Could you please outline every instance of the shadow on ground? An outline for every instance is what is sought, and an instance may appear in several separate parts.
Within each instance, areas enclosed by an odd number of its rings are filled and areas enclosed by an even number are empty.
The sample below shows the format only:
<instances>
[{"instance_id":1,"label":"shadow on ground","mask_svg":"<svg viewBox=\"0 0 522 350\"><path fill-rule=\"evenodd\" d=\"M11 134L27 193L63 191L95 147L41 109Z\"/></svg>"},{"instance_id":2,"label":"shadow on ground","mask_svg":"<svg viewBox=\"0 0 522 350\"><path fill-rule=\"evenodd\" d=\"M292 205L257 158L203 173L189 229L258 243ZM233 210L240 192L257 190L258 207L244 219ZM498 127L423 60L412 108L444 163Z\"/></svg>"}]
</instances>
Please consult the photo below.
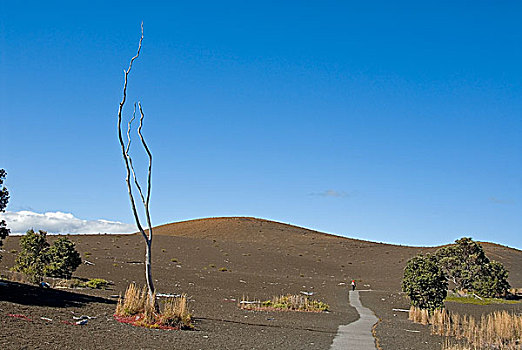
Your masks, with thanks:
<instances>
[{"instance_id":1,"label":"shadow on ground","mask_svg":"<svg viewBox=\"0 0 522 350\"><path fill-rule=\"evenodd\" d=\"M93 303L116 304L116 301L94 296L53 289L47 289L30 285L7 281L2 281L2 285L0 285L0 302L5 301L25 305L56 307L82 307L88 304Z\"/></svg>"}]
</instances>

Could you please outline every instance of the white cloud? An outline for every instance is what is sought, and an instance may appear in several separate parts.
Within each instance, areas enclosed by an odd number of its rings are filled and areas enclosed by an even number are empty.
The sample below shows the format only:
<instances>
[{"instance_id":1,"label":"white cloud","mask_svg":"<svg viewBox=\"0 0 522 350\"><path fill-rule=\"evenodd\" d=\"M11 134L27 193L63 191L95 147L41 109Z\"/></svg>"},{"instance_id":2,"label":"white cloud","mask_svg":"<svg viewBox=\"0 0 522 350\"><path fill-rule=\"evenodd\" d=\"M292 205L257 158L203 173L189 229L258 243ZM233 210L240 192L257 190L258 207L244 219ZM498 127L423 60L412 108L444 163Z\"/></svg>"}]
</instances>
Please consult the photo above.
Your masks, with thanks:
<instances>
[{"instance_id":1,"label":"white cloud","mask_svg":"<svg viewBox=\"0 0 522 350\"><path fill-rule=\"evenodd\" d=\"M72 213L54 212L48 212L42 214L30 211L23 211L13 212L7 211L4 213L0 213L0 220L5 220L8 228L10 228L12 234L23 234L30 229L47 231L48 233L67 234L87 234L110 233L132 233L137 231L136 226L115 221L110 221L101 219L95 220L85 220L77 218Z\"/></svg>"}]
</instances>

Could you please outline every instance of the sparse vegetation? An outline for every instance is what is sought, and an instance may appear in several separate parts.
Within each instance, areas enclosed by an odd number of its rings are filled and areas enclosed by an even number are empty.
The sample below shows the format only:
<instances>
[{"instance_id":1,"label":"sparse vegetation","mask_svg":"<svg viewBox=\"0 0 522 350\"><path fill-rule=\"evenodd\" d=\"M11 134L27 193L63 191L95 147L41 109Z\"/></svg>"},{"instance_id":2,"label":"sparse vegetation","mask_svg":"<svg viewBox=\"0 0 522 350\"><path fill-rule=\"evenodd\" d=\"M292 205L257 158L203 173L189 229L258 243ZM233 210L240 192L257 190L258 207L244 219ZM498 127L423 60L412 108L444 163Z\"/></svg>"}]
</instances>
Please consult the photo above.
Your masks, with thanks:
<instances>
[{"instance_id":1,"label":"sparse vegetation","mask_svg":"<svg viewBox=\"0 0 522 350\"><path fill-rule=\"evenodd\" d=\"M323 302L312 299L308 296L296 294L286 294L288 295L275 296L270 300L263 301L257 300L251 301L243 296L242 300L239 303L239 308L247 310L271 310L292 311L315 312L328 311L329 305Z\"/></svg>"},{"instance_id":2,"label":"sparse vegetation","mask_svg":"<svg viewBox=\"0 0 522 350\"><path fill-rule=\"evenodd\" d=\"M455 302L465 304L483 305L498 304L515 304L522 303L522 300L511 300L499 298L479 298L472 296L467 295L467 296L448 295L445 300L451 302Z\"/></svg>"},{"instance_id":3,"label":"sparse vegetation","mask_svg":"<svg viewBox=\"0 0 522 350\"><path fill-rule=\"evenodd\" d=\"M181 325L186 328L193 328L191 316L187 308L187 300L186 295L182 295L182 296L178 298L174 298L170 299L165 302L163 311L159 317L159 324L170 327L177 327Z\"/></svg>"},{"instance_id":4,"label":"sparse vegetation","mask_svg":"<svg viewBox=\"0 0 522 350\"><path fill-rule=\"evenodd\" d=\"M70 279L61 279L53 283L54 287L77 288L105 289L109 287L112 283L104 279L99 278L95 278L87 280L83 280L76 278Z\"/></svg>"},{"instance_id":5,"label":"sparse vegetation","mask_svg":"<svg viewBox=\"0 0 522 350\"><path fill-rule=\"evenodd\" d=\"M86 287L94 289L103 289L107 288L110 284L110 282L104 279L98 278L88 280L84 285Z\"/></svg>"},{"instance_id":6,"label":"sparse vegetation","mask_svg":"<svg viewBox=\"0 0 522 350\"><path fill-rule=\"evenodd\" d=\"M126 290L124 298L119 299L114 316L119 322L132 324L136 326L149 328L172 329L193 329L192 321L192 317L188 311L186 295L170 300L164 303L163 312L157 312L155 305L155 293L153 294L154 300L150 298L147 287L139 288L133 283Z\"/></svg>"},{"instance_id":7,"label":"sparse vegetation","mask_svg":"<svg viewBox=\"0 0 522 350\"><path fill-rule=\"evenodd\" d=\"M416 307L412 305L410 308L408 315L408 319L416 323L420 323L421 324L426 325L429 323L429 319L430 315L428 309Z\"/></svg>"},{"instance_id":8,"label":"sparse vegetation","mask_svg":"<svg viewBox=\"0 0 522 350\"><path fill-rule=\"evenodd\" d=\"M464 349L468 348L479 349L520 349L520 340L522 336L522 316L504 311L496 311L487 315L484 315L478 320L471 316L448 312L444 309L440 309L434 310L430 316L427 310L418 308L412 306L409 313L409 319L417 323L425 324L431 324L431 333L437 335L454 337L458 341L462 342L464 340L467 344L450 345L447 343L443 349Z\"/></svg>"},{"instance_id":9,"label":"sparse vegetation","mask_svg":"<svg viewBox=\"0 0 522 350\"><path fill-rule=\"evenodd\" d=\"M123 299L126 287L135 279L140 288L144 285L142 253L132 250L143 239L138 235L119 236L82 236L83 244L76 244L82 258L84 250L94 253L88 260L96 265L81 265L70 280L72 287L87 288L88 278L99 277L116 282L108 287L115 290L77 289L53 290L7 282L5 288L0 282L0 290L13 291L6 299L20 300L29 306L2 301L3 315L21 313L31 318L41 332L26 333L14 347L18 348L25 343L35 348L46 330L58 338L58 331L65 326L55 327L63 320L74 324L73 316L87 315L97 317L82 327L71 327L92 334L77 341L62 338L56 344L70 347L73 341L86 348L100 336L109 349L123 344L127 347L148 348L162 348L171 339L177 342L169 345L223 348L232 347L247 338L253 342L244 344L254 347L265 339L263 334L251 335L243 324L262 323L266 333L273 326L297 322L296 327L286 330L288 337L298 337L299 331L294 328L320 328L338 317L337 308L330 304L331 313L315 311L316 313L294 311L275 297L289 293L305 295L323 303L334 303L325 295L337 291L346 295L349 284L357 271L363 272L357 280L360 290L374 289L373 292L360 292L362 304L377 313L383 320L374 327L374 335L379 338L383 348L398 349L421 347L428 349L440 349L445 340L473 349L464 338L429 335L432 325L426 326L411 323L401 311L409 302L404 303L405 294L392 289L402 278L406 261L418 252L437 249L384 247L380 251L371 244L365 249L356 249L345 239L325 237L325 244L316 243L308 252L309 259L302 263L296 257L298 252L288 247L293 241L282 243L278 241L265 245L254 242L227 243L226 247L235 258L228 261L213 247L210 239L205 243L197 236L181 240L160 237L164 244L153 247L161 256L157 256L156 276L161 286L157 292L174 293L189 292L200 308L193 301L183 302L190 311L170 312L169 306L182 299L159 295L156 299L158 310L143 308L143 314L113 318L119 293ZM472 314L480 324L480 312L502 309L518 311L520 304L509 305L513 300L462 297L448 291L446 310L459 310L459 314ZM195 307L204 311L200 316L242 322L227 324L233 332L217 339L208 331L207 320L198 318L194 323L202 332L162 331L162 327L179 328L187 321L175 315L190 314ZM520 252L504 247L483 245L487 252L491 251L516 272ZM201 232L214 227L177 224L165 232L184 236L193 231ZM323 264L316 263L316 258L325 261L323 249L328 243L337 248L337 241L346 244L346 248L332 249L332 259ZM12 248L19 249L18 242L21 237L8 237L3 247L8 251ZM25 324L20 320L8 320L6 332L14 332ZM317 348L328 346L329 336L325 333L313 339ZM435 322L426 310L419 310L416 320L423 323ZM35 294L38 298L36 303L41 304L49 300L55 304L67 303L66 307L31 306ZM505 303L483 307L472 305L459 305L452 302ZM3 266L13 265L15 255L4 252ZM240 303L242 294L258 300L249 305ZM513 286L520 287L520 274L514 273L510 281ZM117 238L123 249L116 250L109 240ZM301 340L287 343L289 348L300 348ZM104 315L108 306L113 325L108 324ZM227 225L213 231L220 235L229 231ZM198 243L201 247L201 254L189 254ZM54 288L59 280L43 277ZM27 296L16 297L17 291L27 291ZM279 260L270 253L279 248ZM245 252L252 252L253 258L241 257ZM397 263L400 257L406 257L402 266ZM219 272L220 267L226 267L230 272ZM256 249L260 244L264 248L259 254ZM48 317L54 321L42 320L39 316ZM48 242L58 238L47 235ZM385 249L390 249L391 255L384 255ZM77 307L77 301L84 303L84 307ZM160 253L162 247L166 247L167 253ZM114 331L107 333L105 325ZM109 298L113 298L114 304L110 305ZM64 296L64 301L54 298ZM176 268L178 262L184 268ZM104 304L100 298L108 298ZM122 324L117 319L130 324Z\"/></svg>"},{"instance_id":10,"label":"sparse vegetation","mask_svg":"<svg viewBox=\"0 0 522 350\"><path fill-rule=\"evenodd\" d=\"M126 290L124 298L119 298L115 314L119 316L130 316L138 314L144 311L147 298L147 294L145 289L140 290L135 284L131 284Z\"/></svg>"},{"instance_id":11,"label":"sparse vegetation","mask_svg":"<svg viewBox=\"0 0 522 350\"><path fill-rule=\"evenodd\" d=\"M449 342L445 342L442 347L442 350L477 350L470 347L465 345L459 344L453 344Z\"/></svg>"}]
</instances>

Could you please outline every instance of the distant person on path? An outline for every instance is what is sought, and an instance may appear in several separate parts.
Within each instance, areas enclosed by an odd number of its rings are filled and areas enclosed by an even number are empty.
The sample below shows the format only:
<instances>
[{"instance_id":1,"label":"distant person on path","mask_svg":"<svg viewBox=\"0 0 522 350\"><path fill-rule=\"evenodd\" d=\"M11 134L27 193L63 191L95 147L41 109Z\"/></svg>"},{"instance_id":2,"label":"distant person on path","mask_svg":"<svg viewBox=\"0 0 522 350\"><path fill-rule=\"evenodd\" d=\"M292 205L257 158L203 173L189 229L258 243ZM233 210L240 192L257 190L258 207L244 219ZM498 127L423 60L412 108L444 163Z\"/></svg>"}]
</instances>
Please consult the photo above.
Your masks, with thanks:
<instances>
[{"instance_id":1,"label":"distant person on path","mask_svg":"<svg viewBox=\"0 0 522 350\"><path fill-rule=\"evenodd\" d=\"M352 280L351 284L352 288L352 291L355 291L356 287L356 283L355 280Z\"/></svg>"}]
</instances>

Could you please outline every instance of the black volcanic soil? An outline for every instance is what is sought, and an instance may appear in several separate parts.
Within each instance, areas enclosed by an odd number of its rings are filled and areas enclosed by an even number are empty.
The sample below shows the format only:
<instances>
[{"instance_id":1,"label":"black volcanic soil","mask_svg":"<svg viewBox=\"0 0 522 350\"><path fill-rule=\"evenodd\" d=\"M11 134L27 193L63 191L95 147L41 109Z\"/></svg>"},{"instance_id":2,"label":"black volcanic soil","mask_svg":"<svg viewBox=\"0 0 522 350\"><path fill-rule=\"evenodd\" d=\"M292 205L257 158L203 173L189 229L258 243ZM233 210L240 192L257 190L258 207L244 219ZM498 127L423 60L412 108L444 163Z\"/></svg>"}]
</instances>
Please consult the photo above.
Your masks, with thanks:
<instances>
[{"instance_id":1,"label":"black volcanic soil","mask_svg":"<svg viewBox=\"0 0 522 350\"><path fill-rule=\"evenodd\" d=\"M328 349L340 324L346 324L357 319L357 312L347 304L347 292L350 279L357 279L359 289L372 289L372 292L360 292L363 305L371 308L381 320L375 331L382 349L438 349L442 338L429 335L427 328L413 324L406 319L406 313L391 310L395 308L408 308L408 300L399 292L403 268L409 258L421 251L431 251L435 248L417 248L369 242L334 236L275 222L250 218L217 218L189 221L156 227L153 248L153 273L158 293L187 293L191 300L189 305L195 318L196 331L169 331L144 329L118 323L112 318L116 300L110 296L122 293L130 282L144 283L142 238L138 235L106 235L70 236L83 256L95 264L80 266L74 275L83 278L103 278L114 282L111 290L45 290L27 285L12 283L0 286L0 349L40 348L51 349L102 349L127 347L147 349ZM269 299L276 294L314 292L314 297L331 305L328 313L257 312L240 310L236 302L243 297ZM485 248L488 255L504 263L510 271L510 283L516 287L522 287L522 251L486 243ZM5 243L0 271L5 271L14 264L19 237L9 237ZM96 316L83 326L71 325L73 315ZM476 312L477 307L457 305L462 308ZM507 307L520 311L520 304ZM9 315L26 315L30 320Z\"/></svg>"}]
</instances>

